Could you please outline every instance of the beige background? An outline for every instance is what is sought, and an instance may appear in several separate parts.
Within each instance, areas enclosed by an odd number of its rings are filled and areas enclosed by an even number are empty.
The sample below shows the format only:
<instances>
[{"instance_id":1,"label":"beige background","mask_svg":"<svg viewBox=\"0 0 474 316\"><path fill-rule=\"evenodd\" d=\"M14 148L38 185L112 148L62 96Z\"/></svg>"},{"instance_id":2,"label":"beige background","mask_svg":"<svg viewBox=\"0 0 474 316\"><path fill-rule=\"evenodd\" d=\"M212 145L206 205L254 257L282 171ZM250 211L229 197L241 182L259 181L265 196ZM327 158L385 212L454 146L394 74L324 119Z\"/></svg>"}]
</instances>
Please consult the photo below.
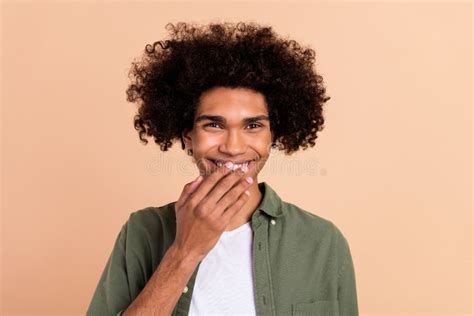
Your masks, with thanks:
<instances>
[{"instance_id":1,"label":"beige background","mask_svg":"<svg viewBox=\"0 0 474 316\"><path fill-rule=\"evenodd\" d=\"M316 147L289 157L275 153L259 177L259 182L268 181L284 199L334 222L348 238L354 260L361 315L472 315L472 130L472 3L401 2L397 3L286 3L252 2L232 4L188 4L93 2L3 2L1 19L2 33L2 219L2 315L84 315L121 226L132 212L148 206L158 206L177 199L183 185L198 174L178 143L164 155L152 141L146 146L141 145L131 122L136 106L125 101L126 75L132 59L140 55L146 45L165 36L164 25L168 22L185 21L206 22L218 19L254 21L273 25L276 31L315 48L320 72L324 77L331 98L326 107L326 127L318 138Z\"/></svg>"}]
</instances>

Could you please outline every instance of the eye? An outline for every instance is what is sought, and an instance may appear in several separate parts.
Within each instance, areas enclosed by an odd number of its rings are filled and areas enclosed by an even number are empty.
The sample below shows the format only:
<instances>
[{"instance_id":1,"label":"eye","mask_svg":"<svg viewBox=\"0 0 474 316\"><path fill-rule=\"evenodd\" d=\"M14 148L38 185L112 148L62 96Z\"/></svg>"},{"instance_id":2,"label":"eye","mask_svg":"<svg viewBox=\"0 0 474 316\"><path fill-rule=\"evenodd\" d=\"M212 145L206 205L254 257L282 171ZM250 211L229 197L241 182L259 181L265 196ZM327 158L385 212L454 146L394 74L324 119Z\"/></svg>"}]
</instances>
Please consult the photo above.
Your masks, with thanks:
<instances>
[{"instance_id":1,"label":"eye","mask_svg":"<svg viewBox=\"0 0 474 316\"><path fill-rule=\"evenodd\" d=\"M212 122L211 123L205 124L204 127L210 126L213 127L210 125L220 125L218 123Z\"/></svg>"},{"instance_id":2,"label":"eye","mask_svg":"<svg viewBox=\"0 0 474 316\"><path fill-rule=\"evenodd\" d=\"M252 126L250 125L257 126L255 128L262 127L262 125L257 123L251 123L247 126ZM254 129L254 128L250 128L253 129Z\"/></svg>"},{"instance_id":3,"label":"eye","mask_svg":"<svg viewBox=\"0 0 474 316\"><path fill-rule=\"evenodd\" d=\"M212 123L208 123L202 126L205 127L209 127L207 126L214 127L218 127L221 125L215 122L210 122ZM256 126L252 128L249 129L253 129L257 128L262 127L262 125L257 123L251 123L247 125L250 126Z\"/></svg>"}]
</instances>

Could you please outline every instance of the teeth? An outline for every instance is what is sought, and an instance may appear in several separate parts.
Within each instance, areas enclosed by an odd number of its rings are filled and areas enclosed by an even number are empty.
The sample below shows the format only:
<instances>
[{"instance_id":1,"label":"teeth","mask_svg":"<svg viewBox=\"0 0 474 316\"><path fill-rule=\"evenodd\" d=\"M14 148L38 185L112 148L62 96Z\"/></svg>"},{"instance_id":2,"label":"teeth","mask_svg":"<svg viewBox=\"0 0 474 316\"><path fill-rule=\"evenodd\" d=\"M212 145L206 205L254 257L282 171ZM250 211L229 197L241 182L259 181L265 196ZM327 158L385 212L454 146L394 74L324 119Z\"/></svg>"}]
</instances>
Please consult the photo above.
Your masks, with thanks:
<instances>
[{"instance_id":1,"label":"teeth","mask_svg":"<svg viewBox=\"0 0 474 316\"><path fill-rule=\"evenodd\" d=\"M231 170L235 170L239 168L242 168L243 166L248 167L248 166L250 162L251 161L247 161L242 164L233 164L232 168L231 169ZM216 161L215 164L219 167L223 166L226 163L223 161Z\"/></svg>"},{"instance_id":2,"label":"teeth","mask_svg":"<svg viewBox=\"0 0 474 316\"><path fill-rule=\"evenodd\" d=\"M232 170L235 170L242 167L242 165L240 164L234 164L232 168Z\"/></svg>"}]
</instances>

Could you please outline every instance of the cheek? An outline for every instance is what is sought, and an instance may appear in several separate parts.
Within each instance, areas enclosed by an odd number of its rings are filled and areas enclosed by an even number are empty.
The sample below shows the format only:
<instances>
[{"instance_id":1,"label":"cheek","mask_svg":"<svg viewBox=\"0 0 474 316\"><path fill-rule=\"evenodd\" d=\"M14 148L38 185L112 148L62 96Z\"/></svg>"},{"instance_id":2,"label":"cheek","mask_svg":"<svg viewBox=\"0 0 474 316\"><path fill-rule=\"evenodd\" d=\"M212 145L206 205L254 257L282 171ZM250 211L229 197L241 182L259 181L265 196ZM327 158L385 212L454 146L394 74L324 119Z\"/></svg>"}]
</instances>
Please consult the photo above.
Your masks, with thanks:
<instances>
[{"instance_id":1,"label":"cheek","mask_svg":"<svg viewBox=\"0 0 474 316\"><path fill-rule=\"evenodd\" d=\"M252 144L253 149L258 152L260 156L266 157L270 155L272 149L271 146L271 140L269 139L258 139L260 140L255 140Z\"/></svg>"},{"instance_id":2,"label":"cheek","mask_svg":"<svg viewBox=\"0 0 474 316\"><path fill-rule=\"evenodd\" d=\"M219 143L219 138L208 134L207 135L203 134L197 134L193 140L193 146L194 146L203 150L204 152L208 148L214 146Z\"/></svg>"}]
</instances>

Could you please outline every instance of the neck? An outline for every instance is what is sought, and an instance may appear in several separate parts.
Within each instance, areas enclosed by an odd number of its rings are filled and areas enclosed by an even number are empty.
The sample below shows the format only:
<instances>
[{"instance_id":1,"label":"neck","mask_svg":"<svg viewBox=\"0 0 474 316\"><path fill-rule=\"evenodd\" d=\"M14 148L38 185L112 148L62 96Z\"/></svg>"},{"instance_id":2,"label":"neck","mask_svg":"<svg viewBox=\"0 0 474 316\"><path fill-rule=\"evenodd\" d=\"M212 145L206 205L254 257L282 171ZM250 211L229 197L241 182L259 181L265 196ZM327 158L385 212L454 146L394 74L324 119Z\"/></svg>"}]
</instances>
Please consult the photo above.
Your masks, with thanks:
<instances>
[{"instance_id":1,"label":"neck","mask_svg":"<svg viewBox=\"0 0 474 316\"><path fill-rule=\"evenodd\" d=\"M250 194L249 198L242 208L234 215L224 231L229 231L233 230L246 223L250 221L253 214L257 207L260 203L262 198L262 194L259 189L257 180L255 180L253 184L248 188Z\"/></svg>"}]
</instances>

